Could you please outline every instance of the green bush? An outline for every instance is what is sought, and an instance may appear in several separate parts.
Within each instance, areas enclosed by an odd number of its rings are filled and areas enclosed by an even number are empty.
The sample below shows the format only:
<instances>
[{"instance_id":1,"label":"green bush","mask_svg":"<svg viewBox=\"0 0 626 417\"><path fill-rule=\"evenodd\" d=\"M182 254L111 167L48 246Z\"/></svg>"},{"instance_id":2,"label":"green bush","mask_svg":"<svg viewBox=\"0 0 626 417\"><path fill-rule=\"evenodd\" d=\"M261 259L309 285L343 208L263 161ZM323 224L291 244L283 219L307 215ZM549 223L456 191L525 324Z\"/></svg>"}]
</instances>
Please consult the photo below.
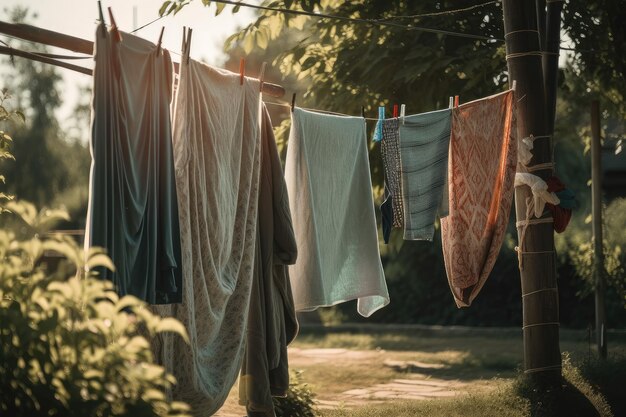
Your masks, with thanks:
<instances>
[{"instance_id":1,"label":"green bush","mask_svg":"<svg viewBox=\"0 0 626 417\"><path fill-rule=\"evenodd\" d=\"M104 416L186 416L189 408L186 404L168 401L166 393L175 381L163 368L154 364L149 342L146 337L150 338L161 332L175 332L188 339L184 327L173 319L162 319L150 313L143 302L131 296L118 297L111 282L98 279L92 271L97 267L114 268L109 258L100 249L91 249L87 254L69 237L57 234L47 235L47 229L58 220L67 219L65 212L52 210L37 211L32 204L12 201L12 197L0 193L5 202L0 208L0 217L12 217L13 230L0 229L0 415L16 417L59 416L69 417ZM0 158L12 158L9 147L12 138L5 132L0 130ZM0 97L0 122L23 117L19 113L7 111L3 104L7 94L3 91ZM64 260L53 267L47 267L45 257L50 252L61 254Z\"/></svg>"},{"instance_id":2,"label":"green bush","mask_svg":"<svg viewBox=\"0 0 626 417\"><path fill-rule=\"evenodd\" d=\"M275 412L277 417L315 417L314 404L314 394L307 384L302 382L302 371L291 372L290 385L286 397L282 398L278 397L274 397L274 402Z\"/></svg>"}]
</instances>

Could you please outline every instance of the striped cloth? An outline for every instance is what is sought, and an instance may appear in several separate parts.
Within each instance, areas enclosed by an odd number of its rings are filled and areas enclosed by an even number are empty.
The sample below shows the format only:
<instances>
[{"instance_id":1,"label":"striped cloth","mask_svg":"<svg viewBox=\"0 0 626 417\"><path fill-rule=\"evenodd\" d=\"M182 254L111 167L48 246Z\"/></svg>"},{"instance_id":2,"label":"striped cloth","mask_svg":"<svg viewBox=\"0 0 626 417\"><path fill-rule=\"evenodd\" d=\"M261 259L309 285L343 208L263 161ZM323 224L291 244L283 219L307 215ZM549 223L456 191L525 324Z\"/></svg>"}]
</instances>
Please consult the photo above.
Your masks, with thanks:
<instances>
[{"instance_id":1,"label":"striped cloth","mask_svg":"<svg viewBox=\"0 0 626 417\"><path fill-rule=\"evenodd\" d=\"M402 203L404 214L404 240L432 240L434 233L434 224L438 212L441 217L447 215L447 169L451 122L451 109L446 109L416 115L406 116L403 122L399 124L401 170Z\"/></svg>"},{"instance_id":2,"label":"striped cloth","mask_svg":"<svg viewBox=\"0 0 626 417\"><path fill-rule=\"evenodd\" d=\"M401 228L404 226L401 181L401 164L399 146L399 118L394 118L379 121L382 131L381 148L381 152L384 170L384 200L381 205L383 234L385 243L388 243L391 230L392 227Z\"/></svg>"}]
</instances>

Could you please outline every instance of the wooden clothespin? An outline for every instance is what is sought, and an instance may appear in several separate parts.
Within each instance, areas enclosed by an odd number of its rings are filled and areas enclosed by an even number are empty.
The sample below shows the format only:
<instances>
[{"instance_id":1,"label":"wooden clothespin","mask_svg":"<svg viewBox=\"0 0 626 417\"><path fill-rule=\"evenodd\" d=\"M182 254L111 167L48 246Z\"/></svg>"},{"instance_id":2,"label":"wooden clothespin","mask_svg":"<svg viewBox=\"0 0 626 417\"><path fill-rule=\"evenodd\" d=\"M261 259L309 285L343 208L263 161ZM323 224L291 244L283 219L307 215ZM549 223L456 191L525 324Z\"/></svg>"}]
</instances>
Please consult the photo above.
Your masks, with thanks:
<instances>
[{"instance_id":1,"label":"wooden clothespin","mask_svg":"<svg viewBox=\"0 0 626 417\"><path fill-rule=\"evenodd\" d=\"M164 27L163 25L158 39L156 51L157 55L160 53L161 46L163 34L164 34Z\"/></svg>"},{"instance_id":2,"label":"wooden clothespin","mask_svg":"<svg viewBox=\"0 0 626 417\"><path fill-rule=\"evenodd\" d=\"M296 93L294 92L292 96L291 107L291 112L293 112L295 107L296 97Z\"/></svg>"},{"instance_id":3,"label":"wooden clothespin","mask_svg":"<svg viewBox=\"0 0 626 417\"><path fill-rule=\"evenodd\" d=\"M244 79L245 64L245 60L246 59L242 58L240 60L240 85L243 85Z\"/></svg>"},{"instance_id":4,"label":"wooden clothespin","mask_svg":"<svg viewBox=\"0 0 626 417\"><path fill-rule=\"evenodd\" d=\"M187 30L186 45L185 57L186 63L189 63L190 55L190 49L192 34L192 28L188 28Z\"/></svg>"},{"instance_id":5,"label":"wooden clothespin","mask_svg":"<svg viewBox=\"0 0 626 417\"><path fill-rule=\"evenodd\" d=\"M115 38L118 42L121 41L121 36L118 29L117 25L112 12L112 8L110 7L108 7L108 11L110 19L113 32L114 32Z\"/></svg>"},{"instance_id":6,"label":"wooden clothespin","mask_svg":"<svg viewBox=\"0 0 626 417\"><path fill-rule=\"evenodd\" d=\"M460 96L456 95L454 97L454 106L455 108L459 106L459 97Z\"/></svg>"},{"instance_id":7,"label":"wooden clothespin","mask_svg":"<svg viewBox=\"0 0 626 417\"><path fill-rule=\"evenodd\" d=\"M260 70L259 77L260 90L261 94L263 92L264 74L266 69L267 63L268 62L263 62Z\"/></svg>"},{"instance_id":8,"label":"wooden clothespin","mask_svg":"<svg viewBox=\"0 0 626 417\"><path fill-rule=\"evenodd\" d=\"M106 36L106 26L105 22L102 8L101 1L97 1L99 13L99 18L101 26L101 31L103 36Z\"/></svg>"},{"instance_id":9,"label":"wooden clothespin","mask_svg":"<svg viewBox=\"0 0 626 417\"><path fill-rule=\"evenodd\" d=\"M183 31L181 47L181 57L185 55L184 54L186 46L186 34L187 30L185 26L183 26Z\"/></svg>"}]
</instances>

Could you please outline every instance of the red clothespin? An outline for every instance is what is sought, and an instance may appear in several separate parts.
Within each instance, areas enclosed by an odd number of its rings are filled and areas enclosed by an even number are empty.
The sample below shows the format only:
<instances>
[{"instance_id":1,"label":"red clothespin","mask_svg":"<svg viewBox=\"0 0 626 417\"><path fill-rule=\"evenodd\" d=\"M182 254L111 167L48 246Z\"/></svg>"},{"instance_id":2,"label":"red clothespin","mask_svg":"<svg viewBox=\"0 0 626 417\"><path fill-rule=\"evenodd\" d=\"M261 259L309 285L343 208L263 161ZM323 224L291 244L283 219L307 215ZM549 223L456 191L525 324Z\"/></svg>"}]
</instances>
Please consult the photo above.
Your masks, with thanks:
<instances>
[{"instance_id":1,"label":"red clothespin","mask_svg":"<svg viewBox=\"0 0 626 417\"><path fill-rule=\"evenodd\" d=\"M239 68L240 76L240 85L243 85L244 79L245 61L244 57L243 59L242 57L240 60L240 70Z\"/></svg>"},{"instance_id":2,"label":"red clothespin","mask_svg":"<svg viewBox=\"0 0 626 417\"><path fill-rule=\"evenodd\" d=\"M456 95L454 97L454 106L455 108L459 106L459 97L460 96Z\"/></svg>"},{"instance_id":3,"label":"red clothespin","mask_svg":"<svg viewBox=\"0 0 626 417\"><path fill-rule=\"evenodd\" d=\"M164 27L163 25L158 39L156 51L157 55L160 53L161 46L163 34L164 34Z\"/></svg>"},{"instance_id":4,"label":"red clothespin","mask_svg":"<svg viewBox=\"0 0 626 417\"><path fill-rule=\"evenodd\" d=\"M112 8L110 7L108 7L108 11L110 18L112 27L115 37L115 38L118 42L121 41L121 36L118 29L117 25L112 12Z\"/></svg>"},{"instance_id":5,"label":"red clothespin","mask_svg":"<svg viewBox=\"0 0 626 417\"><path fill-rule=\"evenodd\" d=\"M398 106L399 105L395 104L393 106L393 113L392 117L395 118L399 117L398 116Z\"/></svg>"},{"instance_id":6,"label":"red clothespin","mask_svg":"<svg viewBox=\"0 0 626 417\"><path fill-rule=\"evenodd\" d=\"M295 91L292 96L291 107L291 112L293 112L295 107L296 95Z\"/></svg>"}]
</instances>

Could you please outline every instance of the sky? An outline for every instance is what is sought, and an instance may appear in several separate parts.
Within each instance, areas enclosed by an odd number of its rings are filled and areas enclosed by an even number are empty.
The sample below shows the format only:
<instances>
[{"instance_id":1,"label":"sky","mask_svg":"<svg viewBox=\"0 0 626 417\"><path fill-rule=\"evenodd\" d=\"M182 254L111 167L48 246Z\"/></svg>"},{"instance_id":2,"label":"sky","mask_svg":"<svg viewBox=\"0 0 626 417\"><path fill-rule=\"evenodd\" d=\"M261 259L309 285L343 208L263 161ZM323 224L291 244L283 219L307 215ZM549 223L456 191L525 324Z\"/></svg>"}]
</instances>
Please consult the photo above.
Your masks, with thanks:
<instances>
[{"instance_id":1,"label":"sky","mask_svg":"<svg viewBox=\"0 0 626 417\"><path fill-rule=\"evenodd\" d=\"M163 47L172 51L172 59L177 62L181 44L183 26L193 28L191 56L213 65L221 65L225 58L222 49L223 41L239 27L246 25L254 19L254 14L250 9L242 8L236 14L232 14L232 6L227 6L219 16L215 17L215 5L204 7L201 0L194 0L175 16L168 16L139 31L135 34L156 43L162 26L165 27L162 43ZM18 5L37 13L37 18L30 23L36 26L93 41L98 17L97 0L2 0L0 8L0 20L8 20L6 10ZM124 31L130 31L157 18L162 0L102 0L105 21L109 23L107 7L111 7L118 27ZM62 127L78 99L78 86L91 84L90 76L59 67L59 72L63 77L63 83L60 87L64 103L58 113ZM92 67L91 59L71 62L83 66ZM64 49L51 48L51 53L74 54ZM0 34L0 40L9 41L7 37ZM0 89L3 82L0 78Z\"/></svg>"}]
</instances>

